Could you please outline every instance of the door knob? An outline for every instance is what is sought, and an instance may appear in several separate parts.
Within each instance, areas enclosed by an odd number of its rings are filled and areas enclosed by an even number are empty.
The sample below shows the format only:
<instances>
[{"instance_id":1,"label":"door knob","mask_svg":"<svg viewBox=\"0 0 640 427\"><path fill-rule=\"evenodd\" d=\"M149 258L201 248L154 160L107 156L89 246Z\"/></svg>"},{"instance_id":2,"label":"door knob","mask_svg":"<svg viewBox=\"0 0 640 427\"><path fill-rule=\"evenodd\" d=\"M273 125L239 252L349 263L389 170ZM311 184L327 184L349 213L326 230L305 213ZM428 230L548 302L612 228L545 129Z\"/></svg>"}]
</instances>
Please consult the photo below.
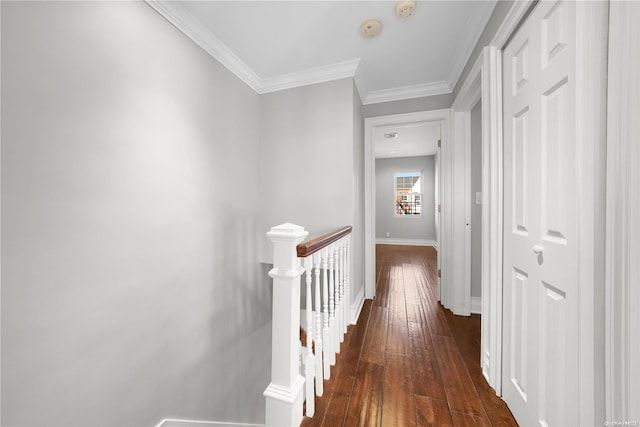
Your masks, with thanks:
<instances>
[{"instance_id":1,"label":"door knob","mask_svg":"<svg viewBox=\"0 0 640 427\"><path fill-rule=\"evenodd\" d=\"M537 255L538 255L542 254L544 249L542 245L537 244L533 246L533 252Z\"/></svg>"}]
</instances>

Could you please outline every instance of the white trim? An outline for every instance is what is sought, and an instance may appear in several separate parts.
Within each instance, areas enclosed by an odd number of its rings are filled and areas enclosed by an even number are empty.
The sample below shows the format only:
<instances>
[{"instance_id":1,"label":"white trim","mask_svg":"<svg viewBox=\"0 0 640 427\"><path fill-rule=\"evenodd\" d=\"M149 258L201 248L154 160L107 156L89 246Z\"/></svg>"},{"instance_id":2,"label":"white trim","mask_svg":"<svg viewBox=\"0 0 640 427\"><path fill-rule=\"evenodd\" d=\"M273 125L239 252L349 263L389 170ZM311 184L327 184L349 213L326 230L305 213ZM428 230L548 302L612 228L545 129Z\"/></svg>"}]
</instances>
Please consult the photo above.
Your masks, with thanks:
<instances>
[{"instance_id":1,"label":"white trim","mask_svg":"<svg viewBox=\"0 0 640 427\"><path fill-rule=\"evenodd\" d=\"M300 375L296 375L291 386L287 387L271 382L267 387L263 393L264 396L280 402L291 404L295 403L302 395L302 390L304 383L304 378Z\"/></svg>"},{"instance_id":2,"label":"white trim","mask_svg":"<svg viewBox=\"0 0 640 427\"><path fill-rule=\"evenodd\" d=\"M164 419L155 426L157 427L209 427L213 426L226 427L264 427L264 424L242 423L229 422L207 421L194 420L174 419Z\"/></svg>"},{"instance_id":3,"label":"white trim","mask_svg":"<svg viewBox=\"0 0 640 427\"><path fill-rule=\"evenodd\" d=\"M393 238L376 238L376 244L396 245L419 246L427 246L434 247L437 251L438 244L435 240L427 239L415 239Z\"/></svg>"},{"instance_id":4,"label":"white trim","mask_svg":"<svg viewBox=\"0 0 640 427\"><path fill-rule=\"evenodd\" d=\"M491 7L487 7L489 2L478 1L473 3L473 10L465 27L465 31L462 42L459 47L454 57L455 61L451 73L446 81L449 87L455 87L484 29L497 4L497 1L492 4Z\"/></svg>"},{"instance_id":5,"label":"white trim","mask_svg":"<svg viewBox=\"0 0 640 427\"><path fill-rule=\"evenodd\" d=\"M437 82L427 83L382 90L372 91L368 92L362 101L363 105L409 99L437 95L452 93L452 86L445 81L439 81Z\"/></svg>"},{"instance_id":6,"label":"white trim","mask_svg":"<svg viewBox=\"0 0 640 427\"><path fill-rule=\"evenodd\" d=\"M463 239L455 242L455 246L462 249L455 253L463 253L465 257L458 257L454 271L463 272L462 278L454 281L456 288L454 293L455 297L452 303L454 313L461 315L468 315L472 313L471 298L471 226L471 213L472 209L471 178L471 111L481 98L482 87L481 82L482 61L483 57L482 52L472 67L452 105L452 113L454 118L452 142L457 147L462 146L464 153L464 171L454 171L455 176L464 176L463 186L464 190L454 196L464 198L464 218L459 219L464 222ZM487 206L483 204L483 217L489 215ZM487 261L487 256L482 259Z\"/></svg>"},{"instance_id":7,"label":"white trim","mask_svg":"<svg viewBox=\"0 0 640 427\"><path fill-rule=\"evenodd\" d=\"M577 32L582 35L577 50L577 65L580 71L577 76L578 111L577 138L583 142L576 161L584 188L580 188L578 192L580 235L585 237L580 243L579 259L581 288L587 291L580 294L580 324L582 329L579 334L580 358L579 362L580 391L579 401L580 409L580 425L600 424L598 391L599 379L597 359L598 346L602 344L598 336L598 328L594 328L594 324L601 315L595 301L599 275L598 256L598 243L603 232L599 227L603 217L598 207L602 205L600 182L593 170L602 171L603 127L601 118L604 105L603 67L606 63L601 45L606 38L606 2L595 2L587 4L580 3ZM483 83L483 137L491 142L483 153L483 162L488 179L484 202L490 205L490 215L488 219L489 241L483 237L483 251L490 259L490 268L488 272L483 271L483 281L488 283L489 293L483 287L482 312L497 315L488 325L488 344L483 332L481 355L483 373L492 387L501 394L502 320L502 218L503 210L502 195L503 191L502 124L502 64L501 51L528 11L532 2L515 2L489 47L484 48ZM486 348L490 349L490 359L486 353Z\"/></svg>"},{"instance_id":8,"label":"white trim","mask_svg":"<svg viewBox=\"0 0 640 427\"><path fill-rule=\"evenodd\" d=\"M364 285L358 293L353 303L350 308L350 324L356 324L357 322L365 301L364 294Z\"/></svg>"},{"instance_id":9,"label":"white trim","mask_svg":"<svg viewBox=\"0 0 640 427\"><path fill-rule=\"evenodd\" d=\"M359 58L338 63L267 78L261 78L227 46L188 11L180 2L161 0L145 0L145 2L168 21L249 86L258 94L266 93L335 80L354 77L360 61Z\"/></svg>"},{"instance_id":10,"label":"white trim","mask_svg":"<svg viewBox=\"0 0 640 427\"><path fill-rule=\"evenodd\" d=\"M637 219L640 215L640 199L638 192L640 153L638 142L640 138L640 83L637 77L640 72L640 29L637 24L640 19L640 2L610 2L609 38L608 101L607 145L606 260L605 287L606 291L605 318L605 420L640 420L640 409L637 404L640 400L640 337L640 292L638 286L640 282L640 271L637 260L640 256L640 230Z\"/></svg>"},{"instance_id":11,"label":"white trim","mask_svg":"<svg viewBox=\"0 0 640 427\"><path fill-rule=\"evenodd\" d=\"M368 93L369 84L362 70L362 67L358 67L355 72L354 78L354 82L362 105L364 105L364 101Z\"/></svg>"},{"instance_id":12,"label":"white trim","mask_svg":"<svg viewBox=\"0 0 640 427\"><path fill-rule=\"evenodd\" d=\"M471 313L474 314L482 314L482 298L480 297L476 297L472 296L471 299Z\"/></svg>"},{"instance_id":13,"label":"white trim","mask_svg":"<svg viewBox=\"0 0 640 427\"><path fill-rule=\"evenodd\" d=\"M453 234L454 230L454 216L453 199L454 195L453 184L454 184L453 165L454 159L452 151L452 142L450 138L451 134L452 122L451 112L449 109L449 115L446 126L441 127L442 132L441 139L442 143L439 149L440 163L440 181L441 185L440 202L441 207L440 218L440 238L439 242L440 248L438 257L440 274L438 278L438 297L444 307L450 307L453 296L453 292L454 274L453 267L456 255L453 244L454 240Z\"/></svg>"},{"instance_id":14,"label":"white trim","mask_svg":"<svg viewBox=\"0 0 640 427\"><path fill-rule=\"evenodd\" d=\"M452 291L453 298L446 307L451 309L454 314L466 316L471 315L471 186L470 163L471 139L471 111L481 97L481 55L472 68L454 102L452 108L453 123L452 128L452 147L454 155L453 168L453 181L454 189L451 195L454 206L453 231L453 239L451 243L457 256L452 259L453 264L450 270L453 274ZM483 204L483 209L487 209Z\"/></svg>"},{"instance_id":15,"label":"white trim","mask_svg":"<svg viewBox=\"0 0 640 427\"><path fill-rule=\"evenodd\" d=\"M601 324L604 317L604 306L602 299L605 293L605 215L606 197L605 193L606 143L606 131L608 11L608 2L576 2L576 65L575 82L576 110L575 137L580 143L576 145L577 185L576 189L578 237L578 277L579 288L578 301L578 388L579 425L602 425L604 421L604 406L603 391L605 380L604 369L604 329Z\"/></svg>"},{"instance_id":16,"label":"white trim","mask_svg":"<svg viewBox=\"0 0 640 427\"><path fill-rule=\"evenodd\" d=\"M475 105L477 101L481 96L481 75L483 64L483 53L482 50L470 70L457 95L452 104L452 111L470 111Z\"/></svg>"},{"instance_id":17,"label":"white trim","mask_svg":"<svg viewBox=\"0 0 640 427\"><path fill-rule=\"evenodd\" d=\"M227 46L189 12L180 2L163 0L144 0L147 4L229 70L259 94L267 93L320 83L346 78L354 78L359 95L363 105L422 97L451 93L453 86L447 82L458 79L460 73L455 68L447 81L440 81L375 91L369 91L360 65L360 57L338 63L266 78L261 77L254 71ZM462 56L466 51L470 43L465 42ZM472 22L479 22L478 17L473 16ZM471 43L471 50L475 47ZM483 19L484 15L478 14Z\"/></svg>"},{"instance_id":18,"label":"white trim","mask_svg":"<svg viewBox=\"0 0 640 427\"><path fill-rule=\"evenodd\" d=\"M364 194L365 198L364 209L364 253L365 285L365 298L373 298L375 294L376 277L375 272L375 194L375 148L373 138L373 131L375 127L407 123L432 122L441 123L441 139L443 147L448 144L450 132L450 109L436 110L419 112L369 118L365 118L364 161L365 181Z\"/></svg>"},{"instance_id":19,"label":"white trim","mask_svg":"<svg viewBox=\"0 0 640 427\"><path fill-rule=\"evenodd\" d=\"M502 374L501 370L502 346L502 198L503 187L502 130L502 66L501 51L533 3L532 1L519 1L514 3L488 46L484 47L454 102L454 107L463 109L472 107L467 99L464 106L460 94L471 93L476 84L477 74L481 74L483 161L483 212L482 235L483 254L482 269L482 290L481 365L482 371L490 386L494 388L497 394L501 395Z\"/></svg>"},{"instance_id":20,"label":"white trim","mask_svg":"<svg viewBox=\"0 0 640 427\"><path fill-rule=\"evenodd\" d=\"M519 25L522 20L526 15L529 9L538 0L522 0L518 1L515 1L511 8L506 16L488 46L494 47L499 50L503 49L509 39Z\"/></svg>"},{"instance_id":21,"label":"white trim","mask_svg":"<svg viewBox=\"0 0 640 427\"><path fill-rule=\"evenodd\" d=\"M0 190L2 187L2 159L2 132L0 131ZM0 296L2 293L2 260L2 252L1 248L2 246L0 243ZM2 101L2 84L0 84L0 130L2 129ZM1 221L2 215L2 197L0 197L0 236L2 236L2 219ZM0 53L0 82L2 82L1 73L2 75L2 56ZM1 18L3 5L0 0L0 22L2 22ZM0 31L0 51L2 45L1 41L2 35L2 31ZM2 400L2 392L0 387L0 403ZM2 374L0 371L0 385L2 382ZM0 358L0 367L1 365L1 356Z\"/></svg>"},{"instance_id":22,"label":"white trim","mask_svg":"<svg viewBox=\"0 0 640 427\"><path fill-rule=\"evenodd\" d=\"M243 61L230 49L203 25L178 2L161 0L145 0L146 3L173 25L239 78L255 91L259 93L262 83L262 79Z\"/></svg>"},{"instance_id":23,"label":"white trim","mask_svg":"<svg viewBox=\"0 0 640 427\"><path fill-rule=\"evenodd\" d=\"M257 92L261 94L315 84L346 78L354 78L360 62L360 58L329 65L263 79L261 84Z\"/></svg>"},{"instance_id":24,"label":"white trim","mask_svg":"<svg viewBox=\"0 0 640 427\"><path fill-rule=\"evenodd\" d=\"M503 228L503 153L502 130L502 53L493 47L485 48L483 56L484 60L483 85L483 139L489 142L484 145L483 156L487 166L483 176L483 205L487 202L489 214L483 226L483 245L488 251L488 271L483 274L483 282L486 278L486 287L482 289L483 301L483 313L492 313L487 325L489 341L486 348L491 354L490 364L486 372L490 374L488 382L501 395L502 367L502 295L503 248L502 244Z\"/></svg>"}]
</instances>

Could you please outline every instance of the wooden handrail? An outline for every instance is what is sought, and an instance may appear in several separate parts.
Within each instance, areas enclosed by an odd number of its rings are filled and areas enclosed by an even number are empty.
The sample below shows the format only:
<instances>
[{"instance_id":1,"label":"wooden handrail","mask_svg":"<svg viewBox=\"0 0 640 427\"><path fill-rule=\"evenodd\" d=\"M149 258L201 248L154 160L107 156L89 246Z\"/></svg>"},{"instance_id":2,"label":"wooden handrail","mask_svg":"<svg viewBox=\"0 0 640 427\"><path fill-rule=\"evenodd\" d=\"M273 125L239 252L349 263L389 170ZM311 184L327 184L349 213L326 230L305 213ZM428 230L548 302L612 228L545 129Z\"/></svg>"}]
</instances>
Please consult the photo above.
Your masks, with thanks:
<instances>
[{"instance_id":1,"label":"wooden handrail","mask_svg":"<svg viewBox=\"0 0 640 427\"><path fill-rule=\"evenodd\" d=\"M297 254L298 257L303 258L307 257L311 255L352 232L352 226L346 226L337 230L308 241L298 244L296 248Z\"/></svg>"}]
</instances>

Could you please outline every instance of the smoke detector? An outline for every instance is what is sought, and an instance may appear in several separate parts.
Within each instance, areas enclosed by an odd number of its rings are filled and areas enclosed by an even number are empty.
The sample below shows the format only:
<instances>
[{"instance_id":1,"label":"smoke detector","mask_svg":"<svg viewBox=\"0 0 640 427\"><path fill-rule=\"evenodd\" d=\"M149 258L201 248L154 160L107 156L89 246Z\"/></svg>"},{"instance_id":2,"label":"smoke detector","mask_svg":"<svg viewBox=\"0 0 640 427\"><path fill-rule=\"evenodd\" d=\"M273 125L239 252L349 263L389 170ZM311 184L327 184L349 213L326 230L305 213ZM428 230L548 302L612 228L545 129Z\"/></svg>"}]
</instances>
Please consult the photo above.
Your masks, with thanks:
<instances>
[{"instance_id":1,"label":"smoke detector","mask_svg":"<svg viewBox=\"0 0 640 427\"><path fill-rule=\"evenodd\" d=\"M360 31L363 37L368 38L372 38L380 34L382 26L380 21L376 19L370 19L366 21L361 25Z\"/></svg>"},{"instance_id":2,"label":"smoke detector","mask_svg":"<svg viewBox=\"0 0 640 427\"><path fill-rule=\"evenodd\" d=\"M416 5L416 0L396 0L396 4L395 9L397 15L401 18L406 18L410 16L414 13Z\"/></svg>"}]
</instances>

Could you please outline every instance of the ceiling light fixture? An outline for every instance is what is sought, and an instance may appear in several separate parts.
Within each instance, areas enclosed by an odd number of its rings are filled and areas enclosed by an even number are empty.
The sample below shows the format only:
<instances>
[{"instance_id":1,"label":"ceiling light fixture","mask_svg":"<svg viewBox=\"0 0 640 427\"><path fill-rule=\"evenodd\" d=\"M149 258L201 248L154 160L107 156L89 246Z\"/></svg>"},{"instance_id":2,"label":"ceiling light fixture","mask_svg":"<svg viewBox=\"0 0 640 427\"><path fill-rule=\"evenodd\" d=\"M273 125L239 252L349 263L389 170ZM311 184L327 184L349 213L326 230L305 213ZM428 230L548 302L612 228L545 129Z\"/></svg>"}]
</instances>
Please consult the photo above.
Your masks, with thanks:
<instances>
[{"instance_id":1,"label":"ceiling light fixture","mask_svg":"<svg viewBox=\"0 0 640 427\"><path fill-rule=\"evenodd\" d=\"M416 4L416 0L396 0L396 4L395 9L397 15L401 18L407 18L413 14L415 10Z\"/></svg>"},{"instance_id":2,"label":"ceiling light fixture","mask_svg":"<svg viewBox=\"0 0 640 427\"><path fill-rule=\"evenodd\" d=\"M372 38L380 34L382 27L381 22L376 19L370 19L366 21L361 25L360 31L363 37L368 38Z\"/></svg>"}]
</instances>

